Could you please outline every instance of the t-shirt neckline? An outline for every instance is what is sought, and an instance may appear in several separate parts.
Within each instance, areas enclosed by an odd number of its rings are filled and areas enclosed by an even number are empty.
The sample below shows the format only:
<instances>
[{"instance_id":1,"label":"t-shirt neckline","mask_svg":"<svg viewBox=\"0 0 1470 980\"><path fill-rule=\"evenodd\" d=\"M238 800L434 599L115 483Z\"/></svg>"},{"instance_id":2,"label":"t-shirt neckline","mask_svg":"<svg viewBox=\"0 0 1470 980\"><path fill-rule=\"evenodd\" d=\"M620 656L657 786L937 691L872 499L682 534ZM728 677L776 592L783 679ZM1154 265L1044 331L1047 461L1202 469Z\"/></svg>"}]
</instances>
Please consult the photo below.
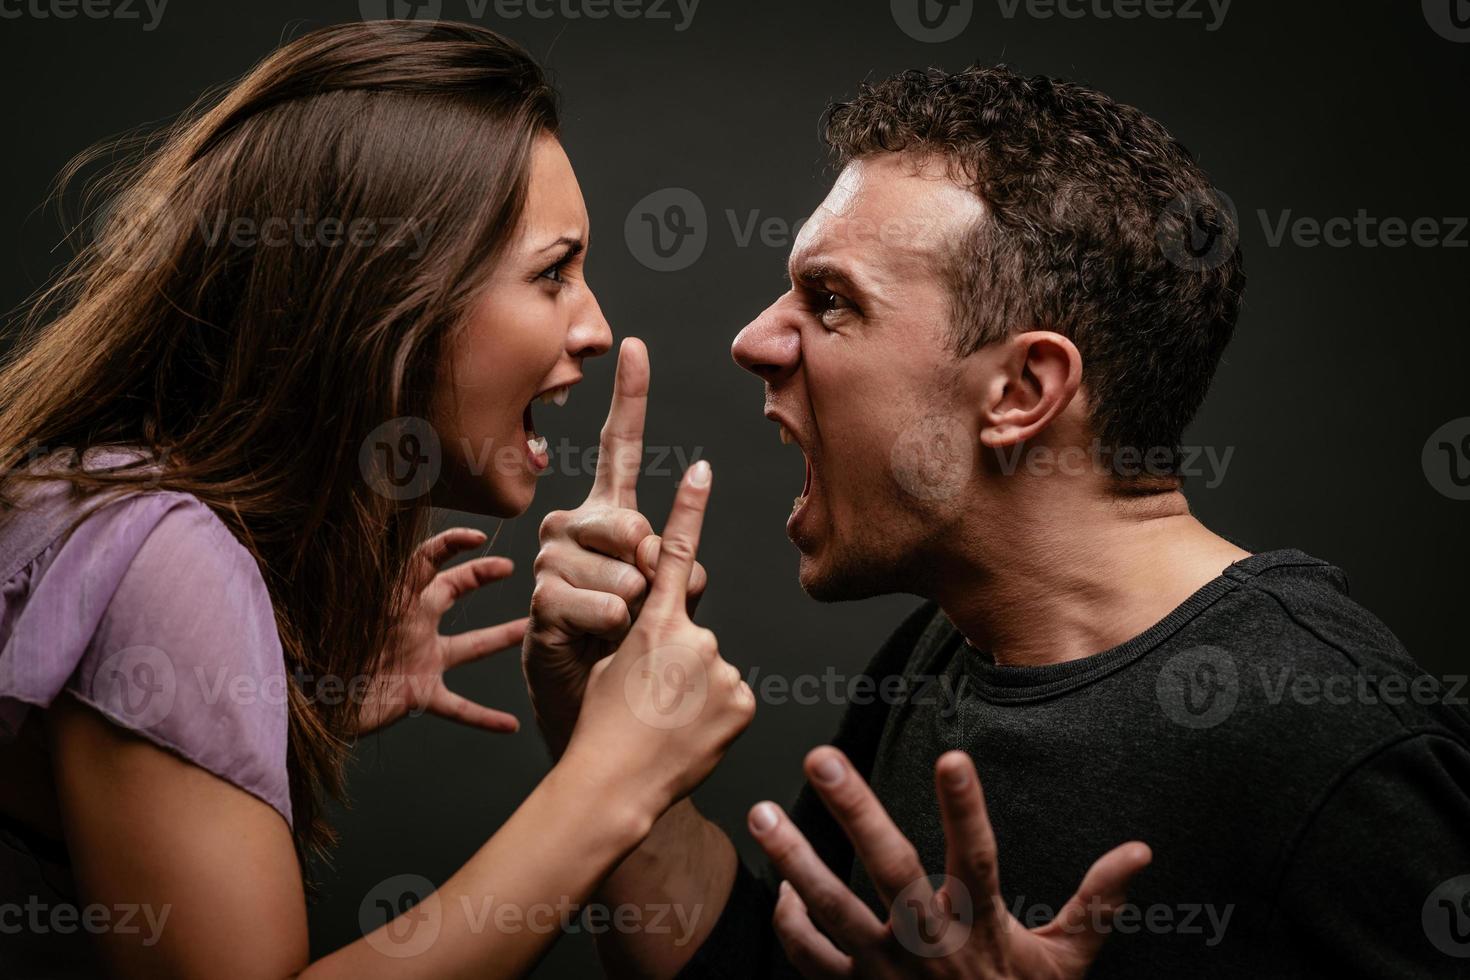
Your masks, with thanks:
<instances>
[{"instance_id":1,"label":"t-shirt neckline","mask_svg":"<svg viewBox=\"0 0 1470 980\"><path fill-rule=\"evenodd\" d=\"M1054 697L1095 681L1127 666L1163 643L1219 600L1262 572L1275 567L1295 565L1327 566L1326 562L1292 548L1252 554L1229 565L1216 577L1203 585L1156 623L1132 638L1107 650L1071 661L1039 666L1012 666L995 664L988 654L971 645L955 630L960 646L958 658L973 690L992 701L1017 703Z\"/></svg>"}]
</instances>

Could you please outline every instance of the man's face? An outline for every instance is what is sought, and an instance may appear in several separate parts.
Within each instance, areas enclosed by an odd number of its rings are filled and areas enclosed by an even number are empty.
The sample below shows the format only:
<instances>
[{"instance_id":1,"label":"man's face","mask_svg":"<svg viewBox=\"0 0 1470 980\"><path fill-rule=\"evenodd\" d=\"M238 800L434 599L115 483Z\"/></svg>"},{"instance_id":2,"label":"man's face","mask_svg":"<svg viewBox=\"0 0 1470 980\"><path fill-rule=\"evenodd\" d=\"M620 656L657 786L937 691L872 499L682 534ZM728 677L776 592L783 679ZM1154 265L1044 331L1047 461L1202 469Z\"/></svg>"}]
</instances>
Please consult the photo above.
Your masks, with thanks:
<instances>
[{"instance_id":1,"label":"man's face","mask_svg":"<svg viewBox=\"0 0 1470 980\"><path fill-rule=\"evenodd\" d=\"M738 334L731 351L737 362L766 381L766 415L787 428L806 458L806 481L786 528L801 555L800 582L815 599L838 600L911 589L932 548L961 517L972 474L976 410L967 397L961 362L947 346L952 315L950 256L966 230L981 217L983 206L976 196L946 177L939 163L921 164L911 157L887 154L856 160L843 171L827 198L801 230L788 264L791 288Z\"/></svg>"}]
</instances>

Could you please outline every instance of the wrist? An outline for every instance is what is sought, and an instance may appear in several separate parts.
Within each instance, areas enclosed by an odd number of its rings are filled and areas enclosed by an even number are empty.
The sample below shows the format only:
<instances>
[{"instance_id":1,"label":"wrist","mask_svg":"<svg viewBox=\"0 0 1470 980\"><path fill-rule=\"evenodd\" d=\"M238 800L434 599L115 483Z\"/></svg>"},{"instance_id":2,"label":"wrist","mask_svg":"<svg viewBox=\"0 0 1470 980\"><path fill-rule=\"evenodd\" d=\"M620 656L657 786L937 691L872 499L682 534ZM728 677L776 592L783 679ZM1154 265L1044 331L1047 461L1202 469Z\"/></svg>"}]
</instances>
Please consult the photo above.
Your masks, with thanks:
<instances>
[{"instance_id":1,"label":"wrist","mask_svg":"<svg viewBox=\"0 0 1470 980\"><path fill-rule=\"evenodd\" d=\"M588 685L584 682L573 691L565 689L556 689L534 676L531 670L525 670L526 687L531 695L531 712L541 736L541 740L551 752L551 760L559 761L572 739L572 733L576 728L576 718L582 714L582 693Z\"/></svg>"},{"instance_id":2,"label":"wrist","mask_svg":"<svg viewBox=\"0 0 1470 980\"><path fill-rule=\"evenodd\" d=\"M595 807L598 825L625 855L643 842L671 802L645 780L615 771L605 759L578 752L574 746L567 746L542 785L568 806L583 810Z\"/></svg>"}]
</instances>

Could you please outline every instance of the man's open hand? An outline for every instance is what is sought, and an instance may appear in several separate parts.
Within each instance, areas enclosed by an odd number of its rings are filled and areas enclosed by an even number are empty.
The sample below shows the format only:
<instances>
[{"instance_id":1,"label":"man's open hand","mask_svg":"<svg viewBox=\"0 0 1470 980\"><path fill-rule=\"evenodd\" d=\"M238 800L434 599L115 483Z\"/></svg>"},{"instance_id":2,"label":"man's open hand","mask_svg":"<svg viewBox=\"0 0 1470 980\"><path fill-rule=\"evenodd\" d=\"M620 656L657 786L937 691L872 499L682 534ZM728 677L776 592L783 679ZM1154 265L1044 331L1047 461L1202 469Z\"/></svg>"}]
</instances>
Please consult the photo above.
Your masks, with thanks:
<instances>
[{"instance_id":1,"label":"man's open hand","mask_svg":"<svg viewBox=\"0 0 1470 980\"><path fill-rule=\"evenodd\" d=\"M1082 976L1096 957L1130 879L1152 859L1149 847L1136 841L1118 846L1094 862L1076 893L1049 924L1029 931L1011 914L1001 897L996 843L973 762L965 752L949 751L937 761L936 785L947 842L946 875L929 879L912 844L899 831L864 780L837 749L822 746L808 755L805 767L809 780L850 839L890 915L884 923L820 859L794 824L772 802L759 803L750 813L750 829L784 879L772 923L791 963L806 977L1024 977L1069 978Z\"/></svg>"}]
</instances>

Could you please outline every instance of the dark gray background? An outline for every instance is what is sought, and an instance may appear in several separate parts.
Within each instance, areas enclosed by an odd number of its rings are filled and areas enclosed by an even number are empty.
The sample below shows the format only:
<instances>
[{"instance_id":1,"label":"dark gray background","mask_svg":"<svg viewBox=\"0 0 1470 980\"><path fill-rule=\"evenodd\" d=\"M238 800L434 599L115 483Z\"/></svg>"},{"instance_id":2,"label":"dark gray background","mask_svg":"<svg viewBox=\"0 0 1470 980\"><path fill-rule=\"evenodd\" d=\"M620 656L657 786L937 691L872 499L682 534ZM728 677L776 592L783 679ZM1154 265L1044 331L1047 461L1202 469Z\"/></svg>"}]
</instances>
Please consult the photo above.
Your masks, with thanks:
<instances>
[{"instance_id":1,"label":"dark gray background","mask_svg":"<svg viewBox=\"0 0 1470 980\"><path fill-rule=\"evenodd\" d=\"M1155 115L1189 146L1240 209L1250 282L1244 316L1189 443L1235 449L1221 484L1190 488L1195 510L1216 529L1256 549L1295 545L1343 566L1359 599L1381 616L1433 673L1464 673L1465 571L1470 505L1435 491L1420 454L1440 425L1469 415L1465 230L1459 247L1269 247L1258 211L1280 216L1448 218L1470 214L1464 109L1470 47L1430 29L1450 1L1357 6L1236 0L1215 31L1199 18L1040 17L997 0L976 0L968 27L953 41L923 44L900 29L888 2L703 0L685 31L671 2L671 19L482 16L479 21L519 39L552 70L565 96L565 141L587 196L594 231L588 273L616 333L646 338L655 370L647 443L711 458L717 479L701 555L713 578L700 618L719 633L726 657L749 672L796 674L857 670L914 599L906 596L824 607L803 597L782 523L801 481L800 457L760 415L761 385L732 364L727 349L736 331L782 289L786 245L738 244L727 211L742 228L754 213L795 223L821 199L829 182L817 121L827 99L851 93L859 81L909 67L1004 61L1021 70L1086 81ZM0 304L16 308L66 254L53 210L41 208L51 179L72 155L91 143L178 113L205 88L238 76L287 36L361 15L356 2L169 3L154 30L126 17L39 18L31 0L0 20L7 139ZM359 903L379 881L403 872L442 881L495 830L546 769L545 755L529 725L518 736L488 736L434 719L415 719L363 744L324 903L312 915L314 947L321 953L356 936ZM830 734L842 705L763 704L754 723L697 799L750 852L742 817L751 802L796 791L801 754ZM708 211L708 246L697 263L672 274L637 262L623 234L630 207L668 186L692 189ZM449 631L512 617L525 608L540 516L583 497L591 477L564 472L544 481L531 512L503 526L495 550L519 561L517 575L451 614ZM595 362L567 408L538 415L553 444L592 445L610 392L612 358ZM455 675L458 690L529 718L516 655L509 653ZM587 936L563 939L537 975L583 976L595 969ZM640 487L644 510L661 525L678 468L670 459ZM472 19L466 0L444 0L445 19Z\"/></svg>"}]
</instances>

